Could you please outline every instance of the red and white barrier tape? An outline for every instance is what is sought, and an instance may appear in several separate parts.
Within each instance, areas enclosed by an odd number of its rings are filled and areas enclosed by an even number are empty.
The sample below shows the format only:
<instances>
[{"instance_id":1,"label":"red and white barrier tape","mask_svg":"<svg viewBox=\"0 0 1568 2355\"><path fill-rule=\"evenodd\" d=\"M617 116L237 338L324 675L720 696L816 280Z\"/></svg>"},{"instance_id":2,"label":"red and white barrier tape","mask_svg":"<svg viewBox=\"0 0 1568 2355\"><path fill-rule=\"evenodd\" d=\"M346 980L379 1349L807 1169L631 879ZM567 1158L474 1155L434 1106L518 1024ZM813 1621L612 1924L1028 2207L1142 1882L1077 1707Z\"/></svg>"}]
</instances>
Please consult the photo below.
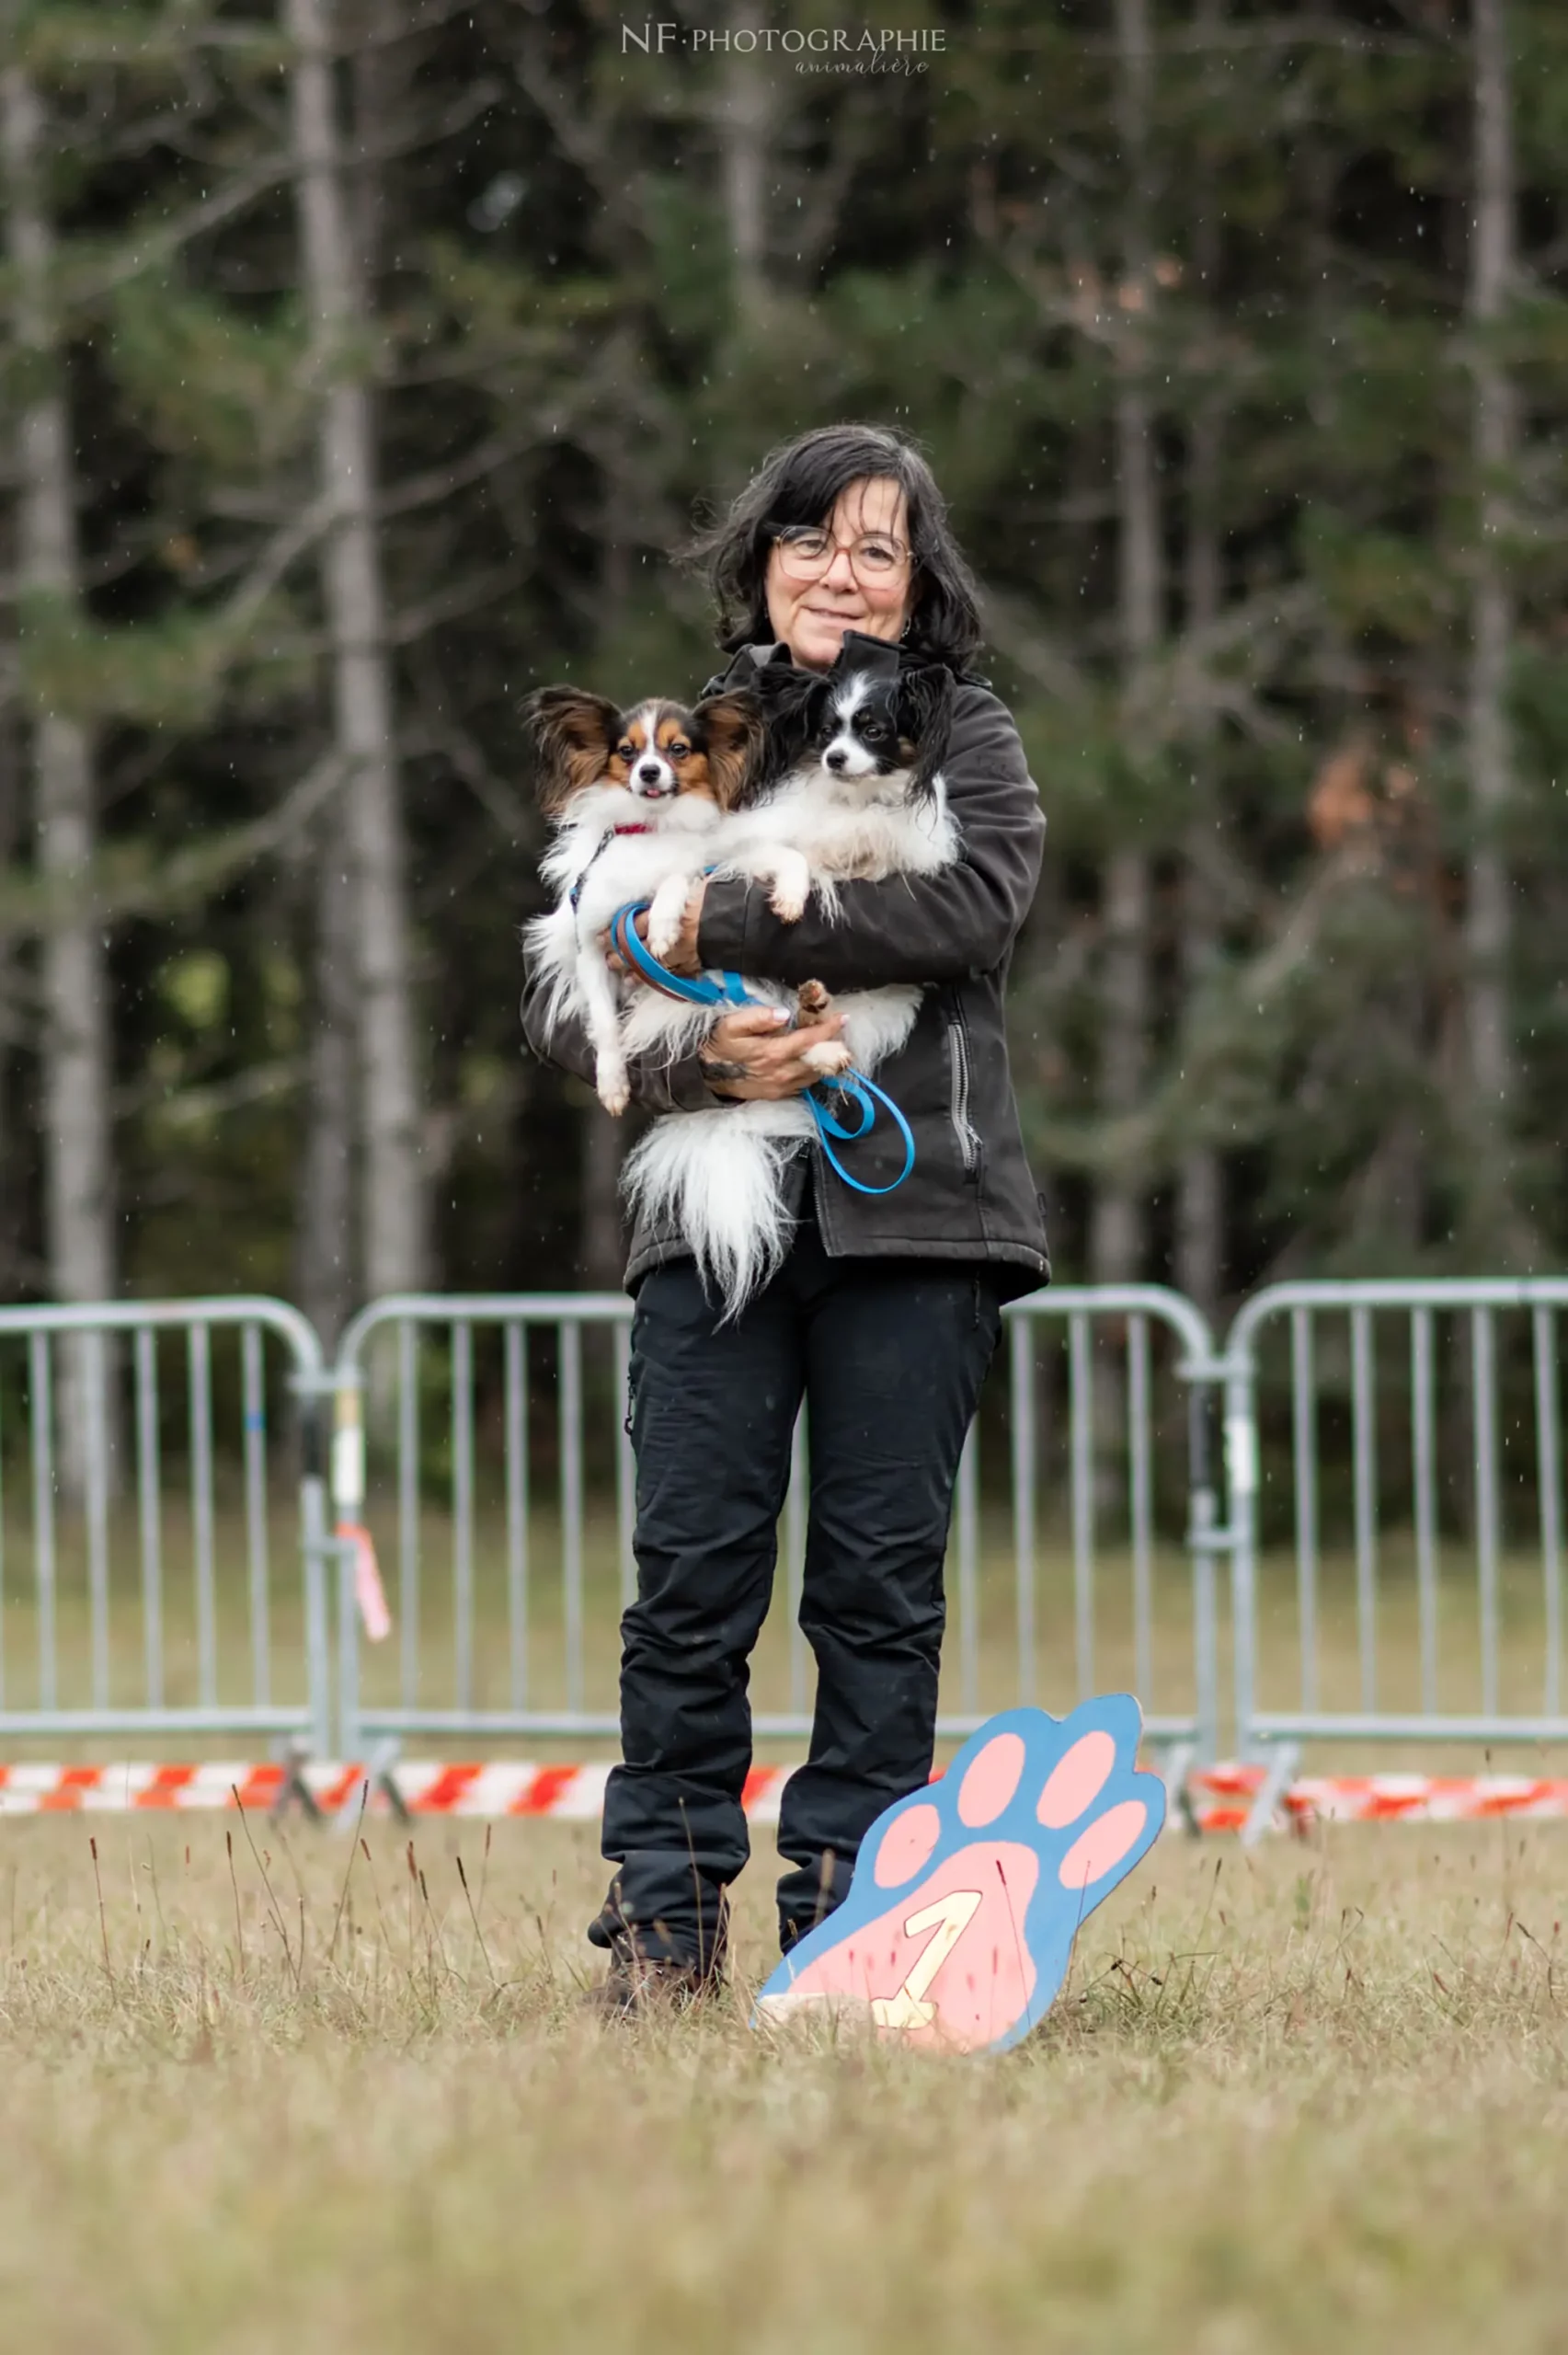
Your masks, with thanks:
<instances>
[{"instance_id":1,"label":"red and white barrier tape","mask_svg":"<svg viewBox=\"0 0 1568 2355\"><path fill-rule=\"evenodd\" d=\"M138 1762L91 1766L33 1763L0 1764L0 1816L45 1812L212 1809L235 1805L263 1812L277 1801L288 1774L283 1764L218 1762L175 1765ZM438 1761L398 1761L394 1774L397 1791L410 1813L477 1817L544 1817L598 1822L610 1763L544 1763L513 1761L448 1764ZM331 1814L357 1802L368 1771L362 1764L312 1762L297 1772L321 1810ZM743 1795L748 1814L755 1821L777 1821L779 1790L789 1769L764 1765L751 1770ZM385 1808L384 1795L372 1793L372 1807Z\"/></svg>"},{"instance_id":2,"label":"red and white barrier tape","mask_svg":"<svg viewBox=\"0 0 1568 2355\"><path fill-rule=\"evenodd\" d=\"M1283 1794L1280 1807L1296 1821L1473 1821L1495 1818L1568 1819L1568 1780L1505 1775L1436 1776L1410 1773L1389 1773L1360 1776L1302 1776ZM1194 1770L1188 1779L1187 1791L1198 1823L1205 1832L1239 1831L1247 1821L1253 1798L1265 1778L1263 1767L1231 1764Z\"/></svg>"},{"instance_id":3,"label":"red and white barrier tape","mask_svg":"<svg viewBox=\"0 0 1568 2355\"><path fill-rule=\"evenodd\" d=\"M138 1762L90 1766L27 1763L0 1765L0 1814L221 1809L236 1804L262 1812L277 1802L288 1772L281 1764L219 1762L173 1765ZM1568 1781L1510 1776L1453 1777L1384 1773L1374 1776L1302 1776L1285 1794L1281 1805L1291 1819L1360 1821L1568 1818ZM598 1822L610 1763L544 1763L522 1761L450 1763L435 1761L398 1761L393 1773L397 1790L410 1814L484 1818L529 1817ZM1221 1765L1192 1772L1186 1786L1195 1816L1205 1832L1240 1831L1265 1775L1259 1766ZM331 1814L356 1804L368 1770L361 1763L312 1762L298 1774L322 1812ZM753 1767L743 1792L746 1812L756 1822L776 1821L788 1766ZM385 1809L384 1794L372 1793L372 1808Z\"/></svg>"}]
</instances>

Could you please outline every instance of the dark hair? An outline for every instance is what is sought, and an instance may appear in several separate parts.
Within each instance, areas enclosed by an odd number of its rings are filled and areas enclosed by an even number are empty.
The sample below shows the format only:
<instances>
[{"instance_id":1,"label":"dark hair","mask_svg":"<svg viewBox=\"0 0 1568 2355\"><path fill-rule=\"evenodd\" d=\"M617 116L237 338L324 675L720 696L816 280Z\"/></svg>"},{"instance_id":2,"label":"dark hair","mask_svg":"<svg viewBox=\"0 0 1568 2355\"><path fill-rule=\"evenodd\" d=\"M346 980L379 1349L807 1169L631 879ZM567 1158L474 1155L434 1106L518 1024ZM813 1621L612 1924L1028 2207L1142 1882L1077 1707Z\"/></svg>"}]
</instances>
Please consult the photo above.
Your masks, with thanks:
<instances>
[{"instance_id":1,"label":"dark hair","mask_svg":"<svg viewBox=\"0 0 1568 2355\"><path fill-rule=\"evenodd\" d=\"M926 459L914 442L891 428L842 423L820 427L773 448L720 522L701 532L684 553L686 560L705 569L718 609L717 643L731 654L750 642L770 642L775 635L768 615L765 582L775 525L822 524L847 486L867 477L891 477L903 490L914 567L914 597L906 643L912 660L946 664L956 674L966 672L981 647L978 586L950 529L944 500Z\"/></svg>"}]
</instances>

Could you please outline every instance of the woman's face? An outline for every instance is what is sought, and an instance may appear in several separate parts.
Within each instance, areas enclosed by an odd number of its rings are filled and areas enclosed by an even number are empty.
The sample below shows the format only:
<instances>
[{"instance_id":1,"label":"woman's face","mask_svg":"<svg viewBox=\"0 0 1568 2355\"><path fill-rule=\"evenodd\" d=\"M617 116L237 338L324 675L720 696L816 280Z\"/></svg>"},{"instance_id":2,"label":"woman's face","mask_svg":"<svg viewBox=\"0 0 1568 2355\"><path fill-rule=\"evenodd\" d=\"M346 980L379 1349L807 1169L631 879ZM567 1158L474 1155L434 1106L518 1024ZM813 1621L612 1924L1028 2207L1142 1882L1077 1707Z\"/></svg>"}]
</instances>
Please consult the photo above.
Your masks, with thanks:
<instances>
[{"instance_id":1,"label":"woman's face","mask_svg":"<svg viewBox=\"0 0 1568 2355\"><path fill-rule=\"evenodd\" d=\"M765 588L770 624L775 638L787 642L797 666L826 671L839 656L846 629L892 641L899 639L912 603L913 572L906 505L902 488L890 477L865 477L846 486L822 525L833 543L830 555L811 570L782 543L775 542L770 552ZM896 544L902 555L891 569L867 562L866 542Z\"/></svg>"}]
</instances>

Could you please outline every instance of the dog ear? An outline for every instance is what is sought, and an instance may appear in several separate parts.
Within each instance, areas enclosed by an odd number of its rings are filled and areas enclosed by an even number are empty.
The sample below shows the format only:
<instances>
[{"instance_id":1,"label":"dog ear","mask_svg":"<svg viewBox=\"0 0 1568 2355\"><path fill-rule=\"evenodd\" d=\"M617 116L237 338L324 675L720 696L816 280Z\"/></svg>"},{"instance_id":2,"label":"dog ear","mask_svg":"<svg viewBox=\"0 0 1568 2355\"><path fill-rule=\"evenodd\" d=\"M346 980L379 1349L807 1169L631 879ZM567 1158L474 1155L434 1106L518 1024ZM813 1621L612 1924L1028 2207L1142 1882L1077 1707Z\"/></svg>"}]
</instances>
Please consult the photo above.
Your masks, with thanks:
<instances>
[{"instance_id":1,"label":"dog ear","mask_svg":"<svg viewBox=\"0 0 1568 2355\"><path fill-rule=\"evenodd\" d=\"M845 630L841 638L840 652L833 664L830 675L841 679L851 673L864 673L878 684L892 684L899 679L901 657L898 644L853 630Z\"/></svg>"},{"instance_id":2,"label":"dog ear","mask_svg":"<svg viewBox=\"0 0 1568 2355\"><path fill-rule=\"evenodd\" d=\"M823 679L794 671L772 683L765 695L766 720L765 742L754 786L758 791L777 782L798 765L817 738L828 689Z\"/></svg>"},{"instance_id":3,"label":"dog ear","mask_svg":"<svg viewBox=\"0 0 1568 2355\"><path fill-rule=\"evenodd\" d=\"M929 797L945 757L950 738L956 685L952 672L939 663L905 672L899 682L899 732L917 748L918 757L910 786L911 798Z\"/></svg>"},{"instance_id":4,"label":"dog ear","mask_svg":"<svg viewBox=\"0 0 1568 2355\"><path fill-rule=\"evenodd\" d=\"M766 733L764 715L760 699L749 688L719 694L698 704L692 716L701 727L710 785L719 807L727 810L740 807L754 786Z\"/></svg>"},{"instance_id":5,"label":"dog ear","mask_svg":"<svg viewBox=\"0 0 1568 2355\"><path fill-rule=\"evenodd\" d=\"M601 780L618 736L621 714L617 705L566 684L538 689L525 699L521 711L536 753L536 791L542 808L550 817L557 817L575 794Z\"/></svg>"},{"instance_id":6,"label":"dog ear","mask_svg":"<svg viewBox=\"0 0 1568 2355\"><path fill-rule=\"evenodd\" d=\"M776 649L769 661L756 669L748 687L770 716L776 709L788 707L808 691L813 684L813 675L798 669L788 657L787 649Z\"/></svg>"}]
</instances>

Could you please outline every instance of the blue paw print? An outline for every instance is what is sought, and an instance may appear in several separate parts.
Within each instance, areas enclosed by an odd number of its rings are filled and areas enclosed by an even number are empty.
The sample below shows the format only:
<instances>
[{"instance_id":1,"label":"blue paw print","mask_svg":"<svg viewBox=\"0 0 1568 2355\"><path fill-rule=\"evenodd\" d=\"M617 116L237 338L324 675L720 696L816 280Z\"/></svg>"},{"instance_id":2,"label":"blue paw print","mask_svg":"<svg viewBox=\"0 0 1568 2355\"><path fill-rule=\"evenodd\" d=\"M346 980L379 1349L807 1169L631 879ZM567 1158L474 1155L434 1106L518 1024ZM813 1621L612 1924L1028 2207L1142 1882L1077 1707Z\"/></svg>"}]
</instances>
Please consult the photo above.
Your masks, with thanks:
<instances>
[{"instance_id":1,"label":"blue paw print","mask_svg":"<svg viewBox=\"0 0 1568 2355\"><path fill-rule=\"evenodd\" d=\"M866 1833L849 1894L839 1910L793 1948L759 1994L753 2025L811 2007L866 2009L878 2034L913 2043L967 2051L1002 2050L1017 2042L1042 2020L1060 1989L1079 1926L1153 1844L1165 1819L1165 1789L1160 1777L1135 1770L1142 1712L1132 1695L1112 1694L1083 1703L1062 1721L1027 1706L1001 1713L965 1743L941 1782L888 1808Z\"/></svg>"}]
</instances>

